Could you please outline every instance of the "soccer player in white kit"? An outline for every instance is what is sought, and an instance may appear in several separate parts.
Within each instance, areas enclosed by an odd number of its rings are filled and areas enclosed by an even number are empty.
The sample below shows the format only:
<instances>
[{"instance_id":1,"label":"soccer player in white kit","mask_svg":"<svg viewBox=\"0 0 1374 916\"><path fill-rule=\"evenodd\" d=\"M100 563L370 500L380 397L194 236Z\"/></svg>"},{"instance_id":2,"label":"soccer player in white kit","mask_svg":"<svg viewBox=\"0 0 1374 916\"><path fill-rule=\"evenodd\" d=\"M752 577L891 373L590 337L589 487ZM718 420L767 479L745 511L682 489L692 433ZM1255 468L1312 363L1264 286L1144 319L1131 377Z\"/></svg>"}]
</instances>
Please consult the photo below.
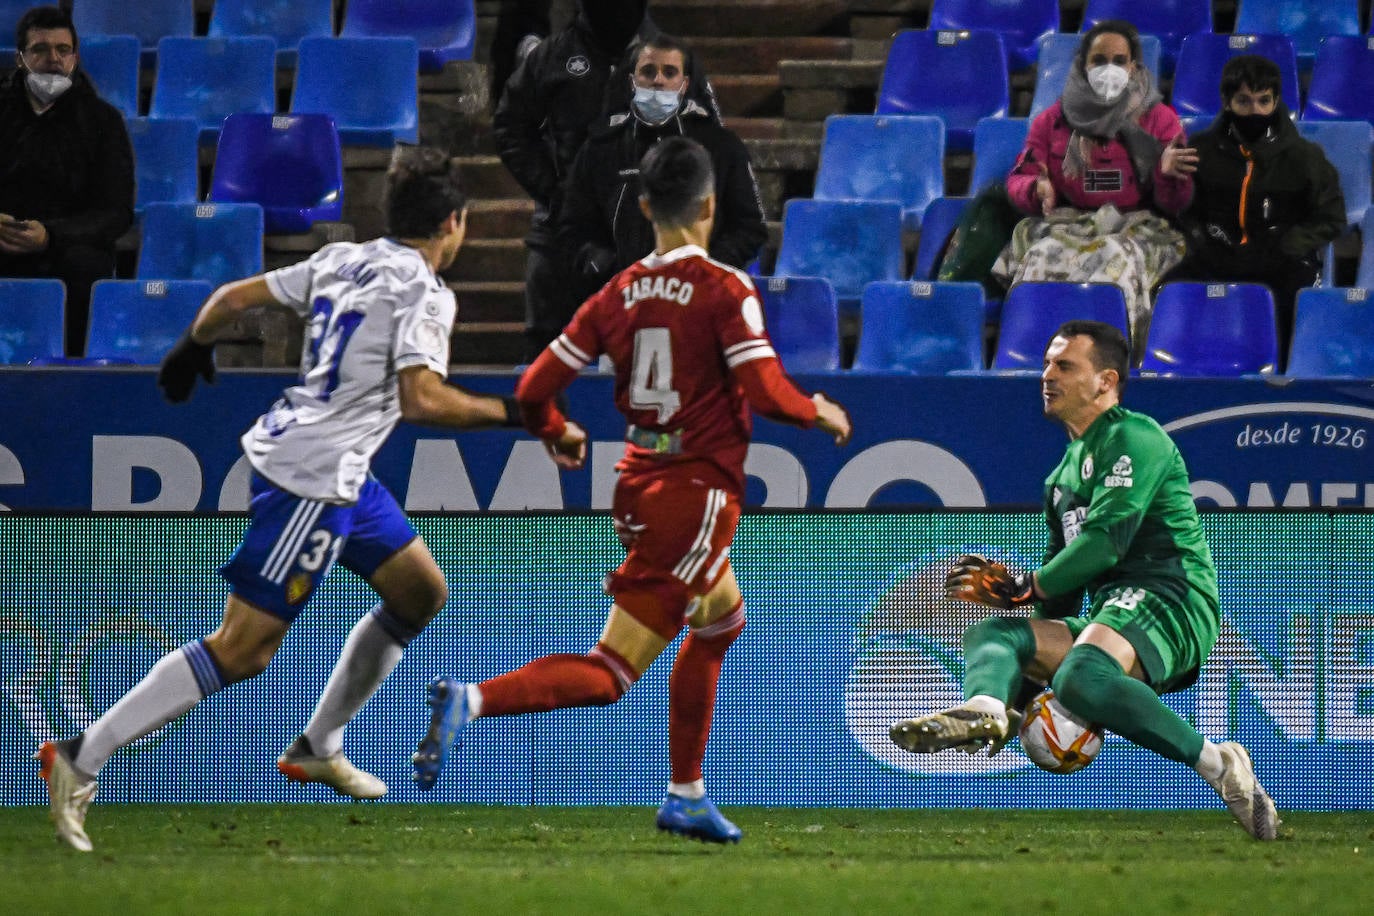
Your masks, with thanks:
<instances>
[{"instance_id":1,"label":"soccer player in white kit","mask_svg":"<svg viewBox=\"0 0 1374 916\"><path fill-rule=\"evenodd\" d=\"M341 749L344 728L400 660L403 650L448 600L444 576L391 493L370 474L370 460L400 419L452 428L521 424L514 399L472 394L445 383L456 301L437 274L453 262L464 239L466 199L448 161L434 150L412 150L395 158L387 183L388 236L363 243L332 243L301 263L222 286L203 305L193 323L163 361L157 382L171 402L187 400L198 376L214 381L213 341L239 314L273 304L290 308L308 322L298 380L240 439L252 469L250 525L235 555L220 571L231 587L220 628L160 659L144 678L84 732L65 741L45 742L36 754L48 786L51 816L59 839L82 852L92 849L83 824L100 769L113 752L169 722L224 687L264 671L294 618L336 561L360 574L377 591L381 602L355 624L304 732L278 759L278 768L291 779L324 783L345 796L376 799L387 791L384 782L350 764Z\"/></svg>"}]
</instances>

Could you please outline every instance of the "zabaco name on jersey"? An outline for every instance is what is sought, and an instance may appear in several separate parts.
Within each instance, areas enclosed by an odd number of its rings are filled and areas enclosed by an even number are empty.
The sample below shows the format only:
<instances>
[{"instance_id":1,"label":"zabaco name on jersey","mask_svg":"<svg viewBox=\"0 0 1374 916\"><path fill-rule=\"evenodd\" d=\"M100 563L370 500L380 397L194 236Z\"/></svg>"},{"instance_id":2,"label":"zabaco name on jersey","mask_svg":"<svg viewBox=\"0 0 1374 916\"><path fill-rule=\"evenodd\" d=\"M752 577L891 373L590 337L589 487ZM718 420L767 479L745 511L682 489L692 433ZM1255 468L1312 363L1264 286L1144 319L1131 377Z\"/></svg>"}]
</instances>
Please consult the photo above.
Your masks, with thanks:
<instances>
[{"instance_id":1,"label":"zabaco name on jersey","mask_svg":"<svg viewBox=\"0 0 1374 916\"><path fill-rule=\"evenodd\" d=\"M621 290L625 300L624 306L627 310L640 301L646 299L657 299L676 302L686 306L691 300L695 288L691 282L660 274L652 277L648 276L638 278Z\"/></svg>"}]
</instances>

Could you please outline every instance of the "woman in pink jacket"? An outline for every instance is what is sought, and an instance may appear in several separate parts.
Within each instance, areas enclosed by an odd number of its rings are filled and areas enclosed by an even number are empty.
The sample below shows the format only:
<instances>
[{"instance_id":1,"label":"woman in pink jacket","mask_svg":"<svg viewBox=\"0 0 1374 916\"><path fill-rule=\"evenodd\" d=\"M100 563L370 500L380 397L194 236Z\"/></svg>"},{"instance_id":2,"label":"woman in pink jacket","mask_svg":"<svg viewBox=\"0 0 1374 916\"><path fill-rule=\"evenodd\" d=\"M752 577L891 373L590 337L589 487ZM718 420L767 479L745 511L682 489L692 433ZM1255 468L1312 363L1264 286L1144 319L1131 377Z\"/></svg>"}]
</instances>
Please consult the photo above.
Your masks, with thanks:
<instances>
[{"instance_id":1,"label":"woman in pink jacket","mask_svg":"<svg viewBox=\"0 0 1374 916\"><path fill-rule=\"evenodd\" d=\"M1094 26L1082 39L1060 100L1033 119L1025 146L1006 183L1012 204L1029 217L1019 223L993 268L993 274L1009 286L1028 280L1116 283L1126 296L1134 352L1139 355L1148 325L1151 287L1185 255L1184 237L1168 222L1189 204L1197 153L1184 145L1182 126L1173 109L1163 103L1149 71L1142 63L1139 33L1130 23L1113 19Z\"/></svg>"}]
</instances>

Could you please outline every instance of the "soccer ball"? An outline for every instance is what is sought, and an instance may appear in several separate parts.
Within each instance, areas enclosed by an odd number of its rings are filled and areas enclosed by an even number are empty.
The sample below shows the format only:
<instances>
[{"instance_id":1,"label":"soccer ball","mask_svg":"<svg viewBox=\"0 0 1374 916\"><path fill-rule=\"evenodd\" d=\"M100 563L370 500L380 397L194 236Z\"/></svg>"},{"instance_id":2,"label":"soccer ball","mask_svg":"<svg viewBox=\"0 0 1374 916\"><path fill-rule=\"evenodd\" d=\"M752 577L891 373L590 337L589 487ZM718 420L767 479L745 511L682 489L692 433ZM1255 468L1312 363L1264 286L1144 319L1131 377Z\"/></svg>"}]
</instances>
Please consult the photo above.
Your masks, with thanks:
<instances>
[{"instance_id":1,"label":"soccer ball","mask_svg":"<svg viewBox=\"0 0 1374 916\"><path fill-rule=\"evenodd\" d=\"M1070 713L1056 699L1052 689L1047 688L1029 704L1019 731L1019 739L1024 753L1040 768L1053 773L1068 774L1082 769L1090 764L1102 747L1103 735L1101 728L1088 723Z\"/></svg>"}]
</instances>

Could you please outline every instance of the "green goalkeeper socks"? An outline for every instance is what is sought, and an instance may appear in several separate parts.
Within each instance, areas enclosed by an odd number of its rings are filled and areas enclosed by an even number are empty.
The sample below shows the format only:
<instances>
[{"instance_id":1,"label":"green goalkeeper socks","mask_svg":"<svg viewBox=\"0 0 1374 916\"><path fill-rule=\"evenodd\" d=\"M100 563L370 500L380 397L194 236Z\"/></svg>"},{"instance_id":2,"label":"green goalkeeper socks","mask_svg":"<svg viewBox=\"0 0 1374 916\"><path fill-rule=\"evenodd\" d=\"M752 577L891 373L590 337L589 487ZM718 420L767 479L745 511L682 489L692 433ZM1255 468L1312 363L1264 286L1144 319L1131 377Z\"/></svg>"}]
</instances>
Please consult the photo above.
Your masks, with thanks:
<instances>
[{"instance_id":1,"label":"green goalkeeper socks","mask_svg":"<svg viewBox=\"0 0 1374 916\"><path fill-rule=\"evenodd\" d=\"M1031 662L1035 655L1035 638L1028 619L1020 617L990 617L969 628L963 636L963 649L966 669L964 679L964 697L990 696L1010 704L1021 686L1023 667Z\"/></svg>"},{"instance_id":2,"label":"green goalkeeper socks","mask_svg":"<svg viewBox=\"0 0 1374 916\"><path fill-rule=\"evenodd\" d=\"M1164 757L1192 766L1201 755L1204 739L1195 729L1165 705L1148 685L1127 675L1118 662L1107 653L1093 645L1081 644L1071 649L1053 678L1052 686L1059 701L1070 711Z\"/></svg>"}]
</instances>

